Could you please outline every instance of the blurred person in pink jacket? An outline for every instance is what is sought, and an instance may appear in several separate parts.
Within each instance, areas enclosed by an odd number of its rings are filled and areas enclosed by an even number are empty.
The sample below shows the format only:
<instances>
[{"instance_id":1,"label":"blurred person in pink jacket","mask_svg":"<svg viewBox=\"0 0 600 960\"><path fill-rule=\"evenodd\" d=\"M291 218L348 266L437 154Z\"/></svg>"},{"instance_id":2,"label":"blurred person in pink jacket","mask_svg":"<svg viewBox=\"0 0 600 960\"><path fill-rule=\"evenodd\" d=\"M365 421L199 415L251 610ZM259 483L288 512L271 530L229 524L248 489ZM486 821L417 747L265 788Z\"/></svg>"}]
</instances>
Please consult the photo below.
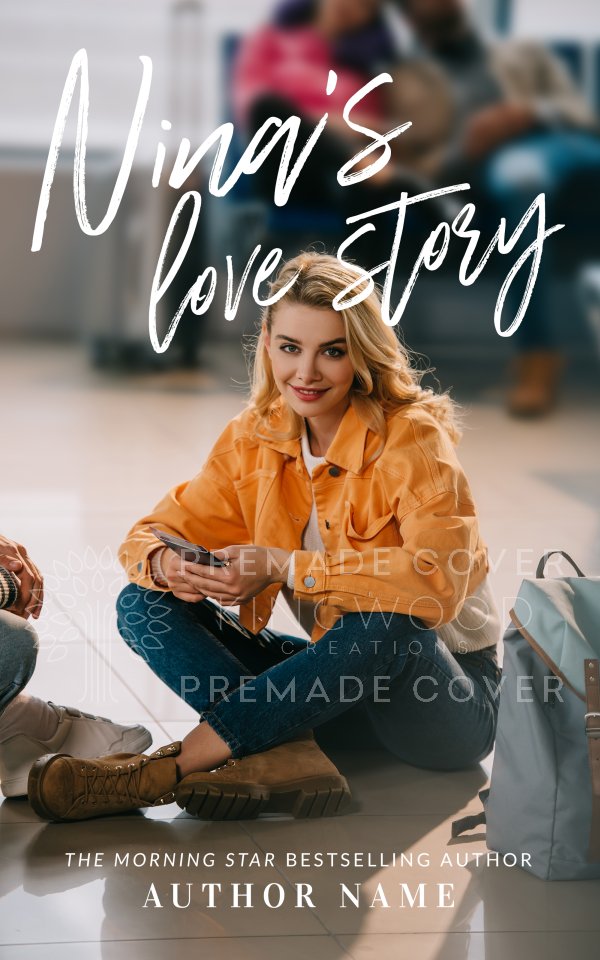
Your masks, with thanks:
<instances>
[{"instance_id":1,"label":"blurred person in pink jacket","mask_svg":"<svg viewBox=\"0 0 600 960\"><path fill-rule=\"evenodd\" d=\"M247 123L257 100L274 94L292 105L299 114L315 121L328 111L332 117L340 119L345 102L369 79L376 74L379 65L385 65L394 58L393 40L381 15L382 0L290 0L278 6L271 22L242 42L234 69L233 86L233 101L237 119ZM367 101L371 119L381 123L383 119L381 99L375 95ZM328 96L326 89L329 70L334 68L338 78L335 90Z\"/></svg>"},{"instance_id":2,"label":"blurred person in pink jacket","mask_svg":"<svg viewBox=\"0 0 600 960\"><path fill-rule=\"evenodd\" d=\"M232 80L232 103L236 119L249 138L271 117L287 118L294 115L303 119L297 143L304 144L323 115L329 113L327 125L293 188L288 206L303 210L332 212L344 220L351 215L397 200L402 190L414 186L413 179L390 164L370 179L344 187L337 182L337 171L356 153L368 144L368 137L352 129L343 119L343 109L348 100L366 83L388 68L395 59L395 42L384 15L382 0L288 0L277 6L270 22L241 42L234 64ZM398 124L395 118L387 115L381 86L364 97L351 113L352 121L381 134ZM374 245L383 260L388 255L393 225L391 217L388 229L383 228L363 246L354 242L349 256L359 262L370 262L375 255ZM273 188L282 150L275 150L253 177L253 185L263 200L273 203ZM335 89L328 95L327 85L330 69L338 74ZM349 232L343 224L340 240Z\"/></svg>"}]
</instances>

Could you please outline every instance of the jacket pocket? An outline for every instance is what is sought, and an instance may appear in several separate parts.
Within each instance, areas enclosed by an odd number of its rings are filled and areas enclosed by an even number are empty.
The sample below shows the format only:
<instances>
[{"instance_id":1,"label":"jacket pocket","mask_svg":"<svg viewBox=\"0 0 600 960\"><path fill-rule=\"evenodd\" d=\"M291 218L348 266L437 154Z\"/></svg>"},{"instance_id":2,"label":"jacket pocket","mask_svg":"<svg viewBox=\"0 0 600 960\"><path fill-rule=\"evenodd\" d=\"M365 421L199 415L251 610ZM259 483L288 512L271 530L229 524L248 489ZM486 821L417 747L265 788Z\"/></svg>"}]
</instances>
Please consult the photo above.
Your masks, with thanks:
<instances>
[{"instance_id":1,"label":"jacket pocket","mask_svg":"<svg viewBox=\"0 0 600 960\"><path fill-rule=\"evenodd\" d=\"M389 523L390 527L389 533L394 533L393 542L399 542L393 526L395 522L395 517L394 512L390 511L372 522L362 529L357 528L358 524L354 516L354 510L351 504L347 501L346 506L346 514L344 526L346 535L349 539L361 541L367 541L373 539L379 535Z\"/></svg>"},{"instance_id":2,"label":"jacket pocket","mask_svg":"<svg viewBox=\"0 0 600 960\"><path fill-rule=\"evenodd\" d=\"M276 471L262 468L234 482L235 490L248 530L253 536L259 521L260 515L264 507L266 499L276 476Z\"/></svg>"}]
</instances>

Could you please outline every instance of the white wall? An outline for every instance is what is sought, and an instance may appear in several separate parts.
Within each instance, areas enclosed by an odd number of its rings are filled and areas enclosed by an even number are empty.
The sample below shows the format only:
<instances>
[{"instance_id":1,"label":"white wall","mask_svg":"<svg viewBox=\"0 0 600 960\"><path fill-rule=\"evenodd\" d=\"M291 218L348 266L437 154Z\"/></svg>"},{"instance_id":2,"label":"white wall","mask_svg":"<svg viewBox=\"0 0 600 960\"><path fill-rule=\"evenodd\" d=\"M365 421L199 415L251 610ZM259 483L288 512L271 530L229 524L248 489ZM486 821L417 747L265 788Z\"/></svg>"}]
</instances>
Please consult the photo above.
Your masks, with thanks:
<instances>
[{"instance_id":1,"label":"white wall","mask_svg":"<svg viewBox=\"0 0 600 960\"><path fill-rule=\"evenodd\" d=\"M219 78L221 39L225 34L253 28L265 17L272 5L271 0L205 0L180 4L169 0L2 0L0 7L0 33L3 41L0 62L0 88L3 92L0 116L0 142L5 146L47 147L70 60L81 46L87 49L89 61L91 99L89 143L93 146L120 147L129 125L141 76L140 53L151 56L155 73L139 152L153 155L161 119L179 113L189 135L197 121L207 133L217 122L220 103ZM175 86L190 93L173 103L172 90ZM65 142L73 141L75 125L70 122ZM192 7L200 11L195 15L189 12Z\"/></svg>"},{"instance_id":2,"label":"white wall","mask_svg":"<svg viewBox=\"0 0 600 960\"><path fill-rule=\"evenodd\" d=\"M543 39L575 39L591 42L600 40L600 0L513 0L514 15L513 26L513 33Z\"/></svg>"},{"instance_id":3,"label":"white wall","mask_svg":"<svg viewBox=\"0 0 600 960\"><path fill-rule=\"evenodd\" d=\"M144 339L151 277L170 213L157 209L159 198L150 186L150 171L159 138L164 139L172 155L182 134L197 143L220 122L222 37L255 27L271 8L271 0L184 0L183 4L169 0L0 0L0 210L0 285L3 293L0 311L0 330L18 333L89 333L98 316L108 329L134 328L138 339ZM90 103L88 149L88 201L92 223L105 212L131 120L141 78L140 53L152 57L153 81L132 177L115 223L103 237L84 238L75 221L72 193L72 154L67 148L60 157L41 252L31 255L31 236L45 160L65 79L74 53L83 46L89 57ZM65 148L73 145L76 128L77 103L75 99L64 138ZM174 122L170 136L163 133L159 124L164 117ZM91 305L88 289L100 290Z\"/></svg>"}]
</instances>

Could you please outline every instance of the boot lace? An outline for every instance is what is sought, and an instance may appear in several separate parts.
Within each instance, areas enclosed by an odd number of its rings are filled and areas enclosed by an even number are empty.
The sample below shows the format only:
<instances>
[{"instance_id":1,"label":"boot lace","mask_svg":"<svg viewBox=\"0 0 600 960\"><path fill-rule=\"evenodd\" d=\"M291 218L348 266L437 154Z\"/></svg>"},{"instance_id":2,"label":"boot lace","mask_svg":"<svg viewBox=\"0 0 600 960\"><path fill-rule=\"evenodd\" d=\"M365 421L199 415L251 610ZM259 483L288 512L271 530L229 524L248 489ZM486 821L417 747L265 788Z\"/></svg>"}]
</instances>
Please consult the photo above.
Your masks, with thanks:
<instances>
[{"instance_id":1,"label":"boot lace","mask_svg":"<svg viewBox=\"0 0 600 960\"><path fill-rule=\"evenodd\" d=\"M147 801L140 796L140 779L147 760L143 760L126 764L81 766L81 770L84 780L84 793L81 800L82 804L115 801L140 806L146 805ZM156 802L163 803L167 801L167 796L159 798Z\"/></svg>"},{"instance_id":2,"label":"boot lace","mask_svg":"<svg viewBox=\"0 0 600 960\"><path fill-rule=\"evenodd\" d=\"M171 803L175 798L175 794L172 790L153 800L148 800L140 796L140 778L148 760L145 758L137 763L117 764L113 767L106 765L99 767L82 767L81 772L83 776L84 790L80 802L84 804L88 803L95 804L99 801L106 803L115 802L137 807L154 806L160 806L164 803Z\"/></svg>"}]
</instances>

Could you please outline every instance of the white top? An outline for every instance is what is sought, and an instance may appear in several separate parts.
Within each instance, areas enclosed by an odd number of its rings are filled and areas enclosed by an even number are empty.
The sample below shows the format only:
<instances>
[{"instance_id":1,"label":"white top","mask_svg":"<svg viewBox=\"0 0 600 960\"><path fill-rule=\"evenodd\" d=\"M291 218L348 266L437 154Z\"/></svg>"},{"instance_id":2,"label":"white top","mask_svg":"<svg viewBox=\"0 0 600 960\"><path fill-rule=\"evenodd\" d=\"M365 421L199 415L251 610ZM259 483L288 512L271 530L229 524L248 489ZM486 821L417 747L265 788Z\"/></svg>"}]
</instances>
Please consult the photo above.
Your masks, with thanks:
<instances>
[{"instance_id":1,"label":"white top","mask_svg":"<svg viewBox=\"0 0 600 960\"><path fill-rule=\"evenodd\" d=\"M301 601L294 598L295 556L292 552L288 569L287 584L283 585L282 592L293 614L310 638L315 617L314 604L310 601ZM302 535L302 549L313 551L326 551L319 529L316 504L313 496L311 514ZM305 420L303 420L301 439L302 455L308 472L311 477L316 466L326 461L324 456L317 457L311 453Z\"/></svg>"}]
</instances>

